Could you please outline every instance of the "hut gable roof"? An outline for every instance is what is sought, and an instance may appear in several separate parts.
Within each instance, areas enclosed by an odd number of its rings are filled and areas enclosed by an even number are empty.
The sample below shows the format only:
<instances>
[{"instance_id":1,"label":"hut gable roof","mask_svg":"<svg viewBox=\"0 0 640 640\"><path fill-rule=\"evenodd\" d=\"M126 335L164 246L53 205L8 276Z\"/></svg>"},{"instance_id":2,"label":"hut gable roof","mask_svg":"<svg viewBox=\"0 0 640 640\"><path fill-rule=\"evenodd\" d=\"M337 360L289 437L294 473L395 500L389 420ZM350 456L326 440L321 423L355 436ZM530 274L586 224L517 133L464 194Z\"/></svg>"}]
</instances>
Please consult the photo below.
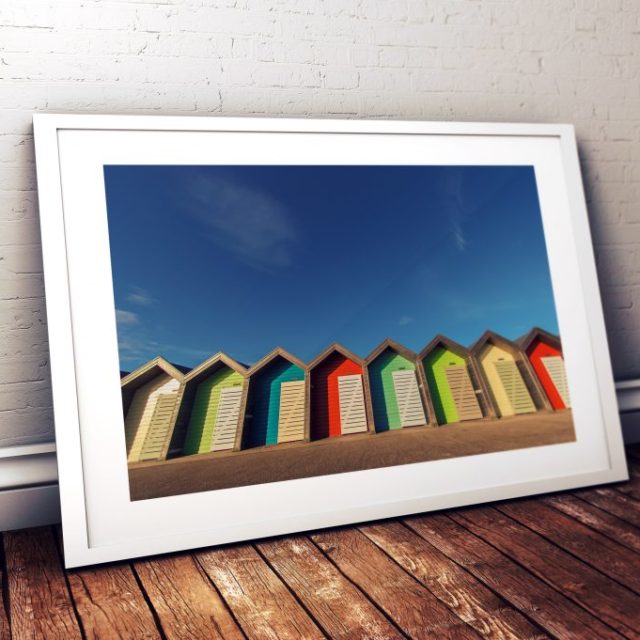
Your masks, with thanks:
<instances>
[{"instance_id":1,"label":"hut gable roof","mask_svg":"<svg viewBox=\"0 0 640 640\"><path fill-rule=\"evenodd\" d=\"M211 371L215 371L222 366L226 366L244 376L247 374L247 369L223 352L218 352L195 367L185 376L185 384L195 378L199 378Z\"/></svg>"},{"instance_id":2,"label":"hut gable roof","mask_svg":"<svg viewBox=\"0 0 640 640\"><path fill-rule=\"evenodd\" d=\"M277 347L257 362L247 371L247 375L250 376L254 374L266 366L278 357L281 357L293 364L299 367L306 372L307 368L306 364L301 360L286 350L281 347Z\"/></svg>"},{"instance_id":3,"label":"hut gable roof","mask_svg":"<svg viewBox=\"0 0 640 640\"><path fill-rule=\"evenodd\" d=\"M350 360L362 366L364 363L363 359L358 356L339 343L332 343L310 362L308 365L309 370L311 370L321 363L334 353L338 353Z\"/></svg>"},{"instance_id":4,"label":"hut gable roof","mask_svg":"<svg viewBox=\"0 0 640 640\"><path fill-rule=\"evenodd\" d=\"M528 333L518 338L517 342L524 351L528 351L534 340L539 339L543 342L545 342L558 349L561 350L561 342L559 336L551 333L539 327L533 327Z\"/></svg>"},{"instance_id":5,"label":"hut gable roof","mask_svg":"<svg viewBox=\"0 0 640 640\"><path fill-rule=\"evenodd\" d=\"M508 339L493 331L487 330L480 337L469 349L474 356L478 356L483 347L488 343L491 343L497 346L504 347L513 354L522 353L522 348L518 343Z\"/></svg>"},{"instance_id":6,"label":"hut gable roof","mask_svg":"<svg viewBox=\"0 0 640 640\"><path fill-rule=\"evenodd\" d=\"M418 359L422 361L433 351L440 346L441 346L449 350L466 359L470 355L470 351L466 347L442 334L438 334L422 349L418 355Z\"/></svg>"},{"instance_id":7,"label":"hut gable roof","mask_svg":"<svg viewBox=\"0 0 640 640\"><path fill-rule=\"evenodd\" d=\"M366 357L365 361L367 365L374 361L378 357L386 350L390 349L401 355L414 363L417 358L417 354L413 351L407 348L390 338L386 338Z\"/></svg>"},{"instance_id":8,"label":"hut gable roof","mask_svg":"<svg viewBox=\"0 0 640 640\"><path fill-rule=\"evenodd\" d=\"M184 373L161 356L157 357L142 365L121 379L121 387L137 386L141 386L162 372L181 382L184 380Z\"/></svg>"}]
</instances>

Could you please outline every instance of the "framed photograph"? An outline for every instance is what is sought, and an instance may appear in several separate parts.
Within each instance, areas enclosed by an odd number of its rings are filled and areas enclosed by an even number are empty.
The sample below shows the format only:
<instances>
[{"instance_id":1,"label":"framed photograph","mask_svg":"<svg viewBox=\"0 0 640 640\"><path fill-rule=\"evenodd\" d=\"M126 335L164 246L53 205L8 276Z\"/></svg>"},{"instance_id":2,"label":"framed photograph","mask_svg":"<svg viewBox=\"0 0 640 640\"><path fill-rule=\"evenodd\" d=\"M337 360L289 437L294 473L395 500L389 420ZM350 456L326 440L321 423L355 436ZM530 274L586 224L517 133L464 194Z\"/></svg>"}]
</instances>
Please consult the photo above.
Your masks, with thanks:
<instances>
[{"instance_id":1,"label":"framed photograph","mask_svg":"<svg viewBox=\"0 0 640 640\"><path fill-rule=\"evenodd\" d=\"M627 473L573 127L566 125L495 124L133 116L34 115L34 125L66 567L85 565L622 480Z\"/></svg>"}]
</instances>

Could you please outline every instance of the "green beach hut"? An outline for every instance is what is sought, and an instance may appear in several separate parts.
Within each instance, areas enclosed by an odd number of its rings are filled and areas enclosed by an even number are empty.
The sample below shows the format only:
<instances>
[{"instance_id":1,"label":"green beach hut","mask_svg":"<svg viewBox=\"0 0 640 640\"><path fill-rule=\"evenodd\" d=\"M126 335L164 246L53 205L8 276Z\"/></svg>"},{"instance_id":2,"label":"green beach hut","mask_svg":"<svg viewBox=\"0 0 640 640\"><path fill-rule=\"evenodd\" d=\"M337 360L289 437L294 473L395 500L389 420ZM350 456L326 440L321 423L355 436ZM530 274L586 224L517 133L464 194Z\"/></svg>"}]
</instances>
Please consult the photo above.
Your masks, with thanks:
<instances>
[{"instance_id":1,"label":"green beach hut","mask_svg":"<svg viewBox=\"0 0 640 640\"><path fill-rule=\"evenodd\" d=\"M421 351L418 357L430 393L438 425L497 416L491 400L484 381L470 352L460 344L442 335L438 335Z\"/></svg>"},{"instance_id":2,"label":"green beach hut","mask_svg":"<svg viewBox=\"0 0 640 640\"><path fill-rule=\"evenodd\" d=\"M221 352L214 355L190 371L184 378L184 383L178 402L179 406L174 423L171 451L187 455L233 450L239 448L239 427L242 421L241 410L246 390L246 368L225 354Z\"/></svg>"},{"instance_id":3,"label":"green beach hut","mask_svg":"<svg viewBox=\"0 0 640 640\"><path fill-rule=\"evenodd\" d=\"M408 427L429 425L429 417L433 414L416 366L416 354L393 340L387 338L364 360L369 381L371 401L376 432L400 429Z\"/></svg>"}]
</instances>

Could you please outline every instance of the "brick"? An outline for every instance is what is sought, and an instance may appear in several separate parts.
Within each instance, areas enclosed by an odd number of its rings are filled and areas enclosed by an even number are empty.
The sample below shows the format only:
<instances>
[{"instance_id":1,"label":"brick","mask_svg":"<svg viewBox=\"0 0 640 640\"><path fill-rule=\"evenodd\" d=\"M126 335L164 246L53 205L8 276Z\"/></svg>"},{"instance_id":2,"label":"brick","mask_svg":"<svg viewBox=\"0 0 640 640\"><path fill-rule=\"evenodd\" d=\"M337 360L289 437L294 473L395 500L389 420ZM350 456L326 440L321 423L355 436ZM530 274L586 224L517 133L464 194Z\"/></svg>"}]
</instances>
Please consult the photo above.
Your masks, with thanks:
<instances>
[{"instance_id":1,"label":"brick","mask_svg":"<svg viewBox=\"0 0 640 640\"><path fill-rule=\"evenodd\" d=\"M587 197L616 376L640 376L640 128L640 80L637 0L522 0L486 2L479 0L330 0L320 3L286 0L268 4L258 0L176 3L75 0L64 3L27 0L4 3L0 15L0 362L0 445L49 439L53 434L46 366L47 342L31 120L33 111L355 117L572 122L576 124Z\"/></svg>"}]
</instances>

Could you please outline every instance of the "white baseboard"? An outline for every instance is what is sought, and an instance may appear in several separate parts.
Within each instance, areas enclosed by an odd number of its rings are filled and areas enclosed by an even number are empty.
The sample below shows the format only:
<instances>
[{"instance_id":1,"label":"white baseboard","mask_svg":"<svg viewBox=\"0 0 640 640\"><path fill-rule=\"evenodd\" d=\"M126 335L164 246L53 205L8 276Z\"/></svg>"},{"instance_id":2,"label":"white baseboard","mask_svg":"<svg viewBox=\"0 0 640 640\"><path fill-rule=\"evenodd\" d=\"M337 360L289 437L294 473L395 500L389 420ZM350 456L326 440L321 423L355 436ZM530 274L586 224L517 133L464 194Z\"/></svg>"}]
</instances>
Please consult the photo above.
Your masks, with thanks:
<instances>
[{"instance_id":1,"label":"white baseboard","mask_svg":"<svg viewBox=\"0 0 640 640\"><path fill-rule=\"evenodd\" d=\"M617 398L620 414L624 440L626 444L640 443L640 379L635 380L621 381L616 383Z\"/></svg>"},{"instance_id":2,"label":"white baseboard","mask_svg":"<svg viewBox=\"0 0 640 640\"><path fill-rule=\"evenodd\" d=\"M5 531L30 527L49 525L60 522L60 508L58 487L57 483L32 487L25 487L0 491L0 531Z\"/></svg>"},{"instance_id":3,"label":"white baseboard","mask_svg":"<svg viewBox=\"0 0 640 640\"><path fill-rule=\"evenodd\" d=\"M23 446L0 448L0 531L52 524L60 522L60 511L55 448L55 443L46 443Z\"/></svg>"},{"instance_id":4,"label":"white baseboard","mask_svg":"<svg viewBox=\"0 0 640 640\"><path fill-rule=\"evenodd\" d=\"M0 531L52 524L60 522L60 513L55 450L54 442L20 447L0 448ZM616 383L624 439L627 444L640 443L640 379Z\"/></svg>"}]
</instances>

